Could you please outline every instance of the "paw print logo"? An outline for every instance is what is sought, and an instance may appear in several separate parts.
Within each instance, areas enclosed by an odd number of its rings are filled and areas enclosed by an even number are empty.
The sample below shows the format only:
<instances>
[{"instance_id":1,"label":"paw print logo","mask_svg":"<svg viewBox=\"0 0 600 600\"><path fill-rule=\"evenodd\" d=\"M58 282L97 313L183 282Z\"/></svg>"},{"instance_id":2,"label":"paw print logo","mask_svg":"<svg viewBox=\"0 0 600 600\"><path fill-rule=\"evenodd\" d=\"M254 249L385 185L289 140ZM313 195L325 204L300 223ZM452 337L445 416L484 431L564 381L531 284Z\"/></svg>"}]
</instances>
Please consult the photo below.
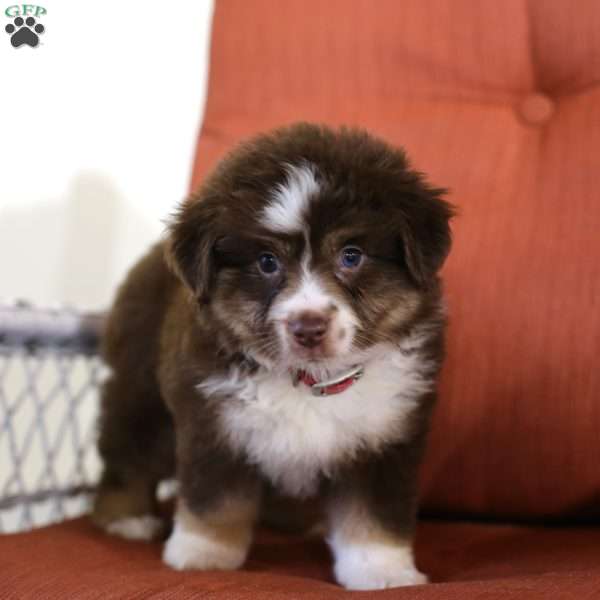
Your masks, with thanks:
<instances>
[{"instance_id":1,"label":"paw print logo","mask_svg":"<svg viewBox=\"0 0 600 600\"><path fill-rule=\"evenodd\" d=\"M13 22L15 24L10 24L6 25L5 30L7 34L11 35L10 40L12 45L16 48L24 44L35 47L39 44L39 34L42 34L46 30L42 24L36 24L36 20L30 16L25 20L21 17L16 17Z\"/></svg>"}]
</instances>

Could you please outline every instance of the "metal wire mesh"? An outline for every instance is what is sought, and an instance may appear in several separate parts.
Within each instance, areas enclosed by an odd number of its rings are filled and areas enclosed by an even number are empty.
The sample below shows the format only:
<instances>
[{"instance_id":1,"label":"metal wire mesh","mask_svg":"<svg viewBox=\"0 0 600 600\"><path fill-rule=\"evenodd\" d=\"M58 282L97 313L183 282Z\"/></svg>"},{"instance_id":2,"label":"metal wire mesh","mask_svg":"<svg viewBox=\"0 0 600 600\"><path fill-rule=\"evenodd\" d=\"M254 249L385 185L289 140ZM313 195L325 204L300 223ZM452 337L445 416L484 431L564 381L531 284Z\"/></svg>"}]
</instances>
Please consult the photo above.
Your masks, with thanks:
<instances>
[{"instance_id":1,"label":"metal wire mesh","mask_svg":"<svg viewBox=\"0 0 600 600\"><path fill-rule=\"evenodd\" d=\"M102 319L97 316L77 314L73 311L36 310L23 304L14 306L0 306L0 532L9 533L47 524L80 514L87 509L89 494L99 474L99 461L95 448L95 426L98 404L98 389L106 371L96 353Z\"/></svg>"}]
</instances>

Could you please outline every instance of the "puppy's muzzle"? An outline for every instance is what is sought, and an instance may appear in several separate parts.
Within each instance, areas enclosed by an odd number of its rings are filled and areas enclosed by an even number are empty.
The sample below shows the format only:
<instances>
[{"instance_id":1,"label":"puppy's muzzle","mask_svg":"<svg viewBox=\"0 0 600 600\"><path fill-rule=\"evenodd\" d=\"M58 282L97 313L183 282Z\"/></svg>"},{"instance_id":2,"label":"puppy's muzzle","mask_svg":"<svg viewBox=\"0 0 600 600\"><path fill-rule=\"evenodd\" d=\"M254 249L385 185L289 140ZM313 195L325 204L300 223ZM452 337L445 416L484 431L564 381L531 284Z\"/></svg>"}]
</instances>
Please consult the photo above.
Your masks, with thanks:
<instances>
[{"instance_id":1,"label":"puppy's muzzle","mask_svg":"<svg viewBox=\"0 0 600 600\"><path fill-rule=\"evenodd\" d=\"M290 334L295 342L301 346L312 349L320 345L324 340L328 331L330 319L328 315L319 312L309 311L304 311L287 320L286 324L288 333Z\"/></svg>"}]
</instances>

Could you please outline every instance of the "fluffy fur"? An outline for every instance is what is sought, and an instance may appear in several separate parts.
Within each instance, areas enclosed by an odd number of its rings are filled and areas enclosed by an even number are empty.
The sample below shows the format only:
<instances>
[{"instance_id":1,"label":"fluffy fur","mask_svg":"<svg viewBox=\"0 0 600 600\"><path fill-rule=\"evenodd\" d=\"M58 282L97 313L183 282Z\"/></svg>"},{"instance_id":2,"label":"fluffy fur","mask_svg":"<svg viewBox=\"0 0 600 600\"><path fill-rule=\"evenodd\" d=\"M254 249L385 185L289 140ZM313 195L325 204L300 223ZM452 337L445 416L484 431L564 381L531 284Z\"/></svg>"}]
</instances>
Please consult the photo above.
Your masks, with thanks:
<instances>
[{"instance_id":1,"label":"fluffy fur","mask_svg":"<svg viewBox=\"0 0 600 600\"><path fill-rule=\"evenodd\" d=\"M293 165L289 164L287 168L287 179L275 188L272 199L264 209L261 221L268 229L279 232L288 233L303 231L305 226L305 217L310 201L319 192L319 186L316 180L314 169L310 164Z\"/></svg>"},{"instance_id":2,"label":"fluffy fur","mask_svg":"<svg viewBox=\"0 0 600 600\"><path fill-rule=\"evenodd\" d=\"M337 465L351 460L364 451L378 452L389 440L407 440L410 433L410 417L415 408L416 398L432 390L431 367L418 353L407 355L390 345L384 344L370 353L367 373L344 393L315 399L306 386L291 386L289 374L260 373L249 377L240 377L238 373L227 379L209 378L198 387L208 396L224 396L231 399L218 408L218 416L222 429L231 447L261 469L273 485L292 496L305 497L315 493L321 476L333 473Z\"/></svg>"},{"instance_id":3,"label":"fluffy fur","mask_svg":"<svg viewBox=\"0 0 600 600\"><path fill-rule=\"evenodd\" d=\"M165 547L164 561L175 568L237 568L244 562L256 519L286 525L286 508L297 526L300 506L310 506L307 529L322 517L334 558L336 580L350 589L369 589L425 582L414 566L411 547L416 511L416 477L428 426L443 349L444 312L438 272L450 248L450 206L441 199L442 193L409 168L404 153L363 132L301 124L252 139L229 154L175 216L167 238L136 265L119 291L109 319L103 353L113 372L104 390L99 447L105 466L94 510L94 520L112 534L146 538L160 530L150 517L156 514L156 485L177 473L179 497L174 529ZM359 365L365 374L341 393L316 397L299 373L323 383Z\"/></svg>"}]
</instances>

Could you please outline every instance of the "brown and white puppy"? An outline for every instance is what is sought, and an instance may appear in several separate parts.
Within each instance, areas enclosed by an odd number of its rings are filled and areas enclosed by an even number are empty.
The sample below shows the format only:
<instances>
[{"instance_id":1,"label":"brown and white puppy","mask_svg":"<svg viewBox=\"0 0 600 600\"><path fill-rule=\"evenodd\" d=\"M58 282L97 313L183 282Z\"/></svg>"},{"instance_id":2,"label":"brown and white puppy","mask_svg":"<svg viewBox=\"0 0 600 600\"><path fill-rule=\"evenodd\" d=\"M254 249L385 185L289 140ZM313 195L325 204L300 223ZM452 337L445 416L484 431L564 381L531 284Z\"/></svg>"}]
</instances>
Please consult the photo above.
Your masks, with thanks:
<instances>
[{"instance_id":1,"label":"brown and white puppy","mask_svg":"<svg viewBox=\"0 0 600 600\"><path fill-rule=\"evenodd\" d=\"M150 538L160 531L155 498L156 484L176 472L180 488L174 527L164 549L164 561L176 569L236 569L244 563L251 541L253 526L275 495L289 502L318 501L322 507L337 581L351 589L371 589L423 583L427 580L413 565L412 539L416 515L416 480L443 350L444 313L437 274L449 250L451 206L408 165L404 153L361 131L298 124L254 139L230 153L176 215L165 244L156 246L132 271L120 290L107 325L104 355L113 372L104 390L99 448L105 464L93 518L109 532L126 537Z\"/></svg>"}]
</instances>

